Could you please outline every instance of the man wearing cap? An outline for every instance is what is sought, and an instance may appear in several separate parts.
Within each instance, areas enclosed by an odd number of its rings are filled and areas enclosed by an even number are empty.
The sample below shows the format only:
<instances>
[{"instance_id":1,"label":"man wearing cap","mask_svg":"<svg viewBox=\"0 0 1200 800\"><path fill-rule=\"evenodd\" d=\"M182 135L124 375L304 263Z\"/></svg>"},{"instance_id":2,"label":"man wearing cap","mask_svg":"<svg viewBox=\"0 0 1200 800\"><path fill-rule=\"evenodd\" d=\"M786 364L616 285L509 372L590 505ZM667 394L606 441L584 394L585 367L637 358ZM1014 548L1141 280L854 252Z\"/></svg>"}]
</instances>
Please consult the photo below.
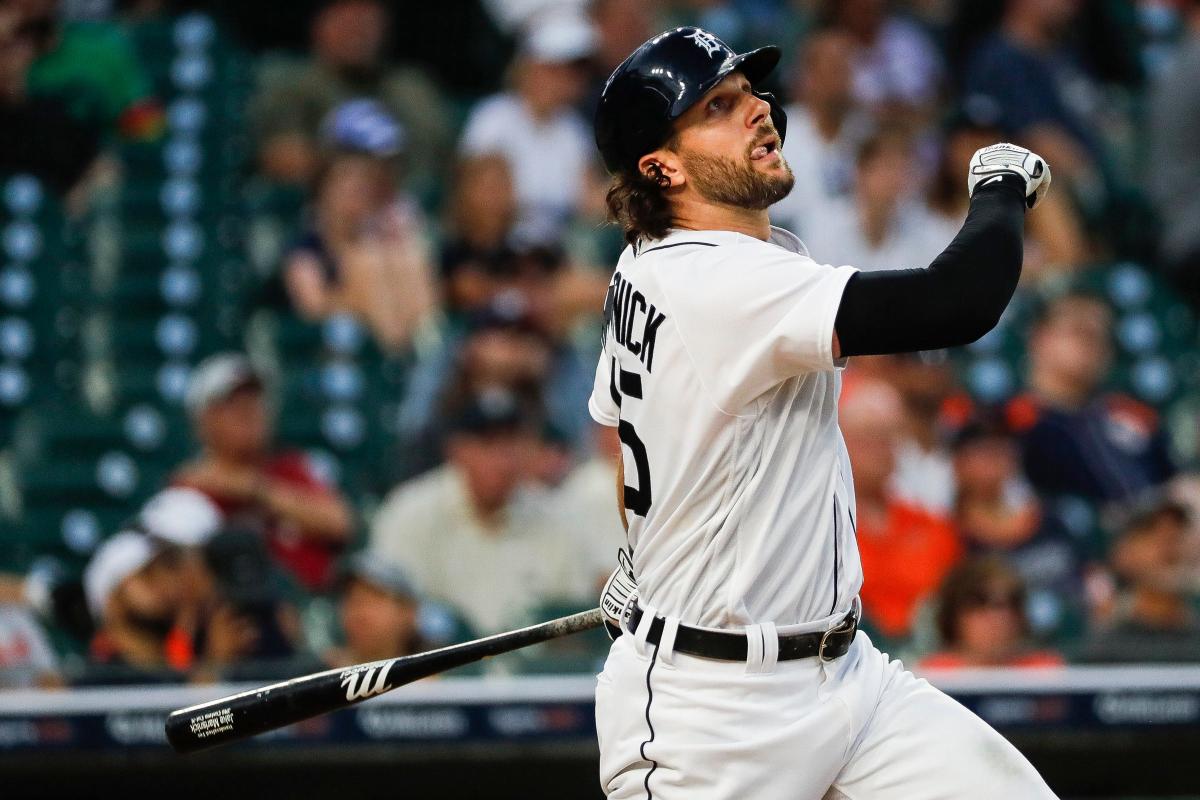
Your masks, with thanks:
<instances>
[{"instance_id":1,"label":"man wearing cap","mask_svg":"<svg viewBox=\"0 0 1200 800\"><path fill-rule=\"evenodd\" d=\"M331 580L333 561L352 533L353 519L351 510L335 489L321 481L300 452L275 449L272 442L273 423L264 395L264 379L244 355L227 353L210 357L196 368L184 400L202 450L194 460L181 467L172 478L172 485L198 489L220 508L224 524L248 528L261 534L275 559L309 590L321 590Z\"/></svg>"},{"instance_id":2,"label":"man wearing cap","mask_svg":"<svg viewBox=\"0 0 1200 800\"><path fill-rule=\"evenodd\" d=\"M527 463L534 443L532 424L512 394L496 389L471 398L453 420L446 447L447 463L395 488L384 501L372 524L370 550L376 557L402 566L423 595L457 608L478 634L490 634L532 622L538 606L551 601L584 599L592 587L574 543L569 520L528 481Z\"/></svg>"},{"instance_id":3,"label":"man wearing cap","mask_svg":"<svg viewBox=\"0 0 1200 800\"><path fill-rule=\"evenodd\" d=\"M462 400L485 389L500 388L511 392L531 406L536 406L576 449L584 445L589 423L585 404L591 385L591 372L570 340L554 337L546 331L543 321L536 318L525 296L508 291L466 319L466 327L459 335L446 338L437 349L428 352L412 371L400 412L400 426L407 451L402 454L400 475L408 476L441 460L445 420L455 415Z\"/></svg>"},{"instance_id":4,"label":"man wearing cap","mask_svg":"<svg viewBox=\"0 0 1200 800\"><path fill-rule=\"evenodd\" d=\"M618 635L595 688L601 784L609 799L656 798L852 800L962 798L1052 798L1054 794L1015 748L960 705L907 672L858 630L860 591L899 566L893 561L872 572L858 556L865 512L856 502L858 480L839 426L838 400L845 357L935 349L973 342L995 326L1019 281L1024 215L1049 189L1049 169L1041 157L1006 142L978 150L967 169L971 208L963 228L933 262L869 271L815 261L795 234L771 226L767 209L791 190L795 179L780 151L787 130L783 108L762 86L781 54L773 47L737 54L708 31L683 26L643 43L611 76L596 111L596 142L610 172L609 211L628 241L612 275L590 409L596 422L616 428L623 447L617 487L631 553L602 602Z\"/></svg>"},{"instance_id":5,"label":"man wearing cap","mask_svg":"<svg viewBox=\"0 0 1200 800\"><path fill-rule=\"evenodd\" d=\"M178 553L139 532L128 530L113 535L98 548L84 572L83 583L88 607L99 628L92 642L89 657L95 666L85 677L85 682L106 683L116 681L179 678L183 669L190 665L190 658L180 662L178 652L191 652L185 637L176 625L181 599Z\"/></svg>"},{"instance_id":6,"label":"man wearing cap","mask_svg":"<svg viewBox=\"0 0 1200 800\"><path fill-rule=\"evenodd\" d=\"M223 535L224 516L220 508L204 493L194 488L175 486L162 490L146 503L130 527L145 535L155 546L173 549L177 560L178 611L176 617L177 635L171 638L168 657L174 669L190 671L193 680L214 679L236 661L253 656L259 635L253 624L231 606L221 592L221 576L214 571L211 549Z\"/></svg>"},{"instance_id":7,"label":"man wearing cap","mask_svg":"<svg viewBox=\"0 0 1200 800\"><path fill-rule=\"evenodd\" d=\"M405 142L405 132L392 115L377 101L359 98L334 107L321 127L325 146L307 217L308 227L284 259L283 280L294 310L304 319L321 320L335 314L350 314L366 324L383 350L402 350L435 309L436 301L427 221L415 197L398 187L389 166L395 161Z\"/></svg>"},{"instance_id":8,"label":"man wearing cap","mask_svg":"<svg viewBox=\"0 0 1200 800\"><path fill-rule=\"evenodd\" d=\"M1113 663L1140 662L1178 663L1194 661L1200 649L1200 618L1193 602L1200 588L1195 560L1197 534L1186 507L1161 492L1150 492L1114 514L1115 539L1110 556L1111 567L1119 587L1108 623L1094 631L1083 649L1083 658L1088 661Z\"/></svg>"},{"instance_id":9,"label":"man wearing cap","mask_svg":"<svg viewBox=\"0 0 1200 800\"><path fill-rule=\"evenodd\" d=\"M573 106L585 92L587 76L584 64L595 50L595 35L589 22L579 14L556 13L534 19L522 41L512 71L512 89L482 100L468 118L459 147L466 156L499 151L508 159L520 208L515 235L526 241L553 242L576 213L590 185L592 147L587 126Z\"/></svg>"}]
</instances>

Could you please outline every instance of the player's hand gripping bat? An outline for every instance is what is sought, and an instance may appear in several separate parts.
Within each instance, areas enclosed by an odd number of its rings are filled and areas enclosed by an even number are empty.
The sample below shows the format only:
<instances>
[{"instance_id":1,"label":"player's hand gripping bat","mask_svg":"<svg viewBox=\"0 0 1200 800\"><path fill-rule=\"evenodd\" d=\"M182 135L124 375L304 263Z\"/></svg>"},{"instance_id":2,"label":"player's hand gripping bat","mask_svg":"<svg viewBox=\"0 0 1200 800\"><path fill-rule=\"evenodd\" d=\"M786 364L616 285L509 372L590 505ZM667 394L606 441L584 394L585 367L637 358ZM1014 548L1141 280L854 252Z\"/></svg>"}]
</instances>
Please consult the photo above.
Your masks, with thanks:
<instances>
[{"instance_id":1,"label":"player's hand gripping bat","mask_svg":"<svg viewBox=\"0 0 1200 800\"><path fill-rule=\"evenodd\" d=\"M314 673L172 712L166 723L166 738L177 752L186 754L243 739L349 706L427 676L496 655L601 626L603 617L599 608L531 626L423 653Z\"/></svg>"}]
</instances>

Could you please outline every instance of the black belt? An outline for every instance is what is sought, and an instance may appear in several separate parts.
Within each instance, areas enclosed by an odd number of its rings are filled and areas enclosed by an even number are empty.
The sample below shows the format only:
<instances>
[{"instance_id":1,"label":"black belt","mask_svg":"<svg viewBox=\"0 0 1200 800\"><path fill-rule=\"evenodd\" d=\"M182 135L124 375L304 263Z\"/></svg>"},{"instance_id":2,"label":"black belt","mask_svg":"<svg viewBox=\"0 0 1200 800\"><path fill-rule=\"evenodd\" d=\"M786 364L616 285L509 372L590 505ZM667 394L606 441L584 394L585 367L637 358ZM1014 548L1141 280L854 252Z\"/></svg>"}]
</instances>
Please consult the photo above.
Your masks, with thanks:
<instances>
[{"instance_id":1,"label":"black belt","mask_svg":"<svg viewBox=\"0 0 1200 800\"><path fill-rule=\"evenodd\" d=\"M852 611L838 625L824 632L778 635L779 649L778 660L792 660L819 656L822 661L831 661L846 654L855 636L858 621ZM748 652L747 636L743 633L707 630L679 624L675 638L673 651L706 658L733 661L746 661ZM646 641L653 645L659 644L665 624L664 618L657 616L651 622ZM644 612L636 604L632 609L628 624L629 630L636 631Z\"/></svg>"}]
</instances>

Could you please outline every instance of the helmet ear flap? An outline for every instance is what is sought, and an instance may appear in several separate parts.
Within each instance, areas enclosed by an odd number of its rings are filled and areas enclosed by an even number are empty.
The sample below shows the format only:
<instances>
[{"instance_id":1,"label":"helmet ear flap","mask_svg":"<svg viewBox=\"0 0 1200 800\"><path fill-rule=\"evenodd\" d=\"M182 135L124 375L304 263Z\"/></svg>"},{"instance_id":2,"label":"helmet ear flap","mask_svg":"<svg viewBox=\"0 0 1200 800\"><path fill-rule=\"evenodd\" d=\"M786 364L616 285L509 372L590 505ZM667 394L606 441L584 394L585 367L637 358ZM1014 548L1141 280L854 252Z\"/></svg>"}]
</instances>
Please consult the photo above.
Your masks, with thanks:
<instances>
[{"instance_id":1,"label":"helmet ear flap","mask_svg":"<svg viewBox=\"0 0 1200 800\"><path fill-rule=\"evenodd\" d=\"M754 96L764 100L769 104L771 117L782 144L786 137L787 121L787 114L782 105L774 95L773 93L764 91L753 91Z\"/></svg>"}]
</instances>

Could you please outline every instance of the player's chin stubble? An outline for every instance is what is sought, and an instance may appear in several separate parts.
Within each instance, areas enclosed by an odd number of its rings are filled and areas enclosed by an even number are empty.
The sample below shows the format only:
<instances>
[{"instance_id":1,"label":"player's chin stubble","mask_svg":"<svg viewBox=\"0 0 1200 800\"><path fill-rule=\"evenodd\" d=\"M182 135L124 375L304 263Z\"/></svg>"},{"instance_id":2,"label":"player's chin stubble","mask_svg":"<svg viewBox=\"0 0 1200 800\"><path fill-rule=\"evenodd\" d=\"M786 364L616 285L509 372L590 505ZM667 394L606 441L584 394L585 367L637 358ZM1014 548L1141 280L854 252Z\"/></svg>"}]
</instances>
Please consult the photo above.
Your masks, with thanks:
<instances>
[{"instance_id":1,"label":"player's chin stubble","mask_svg":"<svg viewBox=\"0 0 1200 800\"><path fill-rule=\"evenodd\" d=\"M793 188L795 177L780 153L782 171L777 174L765 174L758 171L746 155L744 162L722 157L686 151L679 153L688 175L700 195L711 202L757 210L765 209L786 196Z\"/></svg>"}]
</instances>

